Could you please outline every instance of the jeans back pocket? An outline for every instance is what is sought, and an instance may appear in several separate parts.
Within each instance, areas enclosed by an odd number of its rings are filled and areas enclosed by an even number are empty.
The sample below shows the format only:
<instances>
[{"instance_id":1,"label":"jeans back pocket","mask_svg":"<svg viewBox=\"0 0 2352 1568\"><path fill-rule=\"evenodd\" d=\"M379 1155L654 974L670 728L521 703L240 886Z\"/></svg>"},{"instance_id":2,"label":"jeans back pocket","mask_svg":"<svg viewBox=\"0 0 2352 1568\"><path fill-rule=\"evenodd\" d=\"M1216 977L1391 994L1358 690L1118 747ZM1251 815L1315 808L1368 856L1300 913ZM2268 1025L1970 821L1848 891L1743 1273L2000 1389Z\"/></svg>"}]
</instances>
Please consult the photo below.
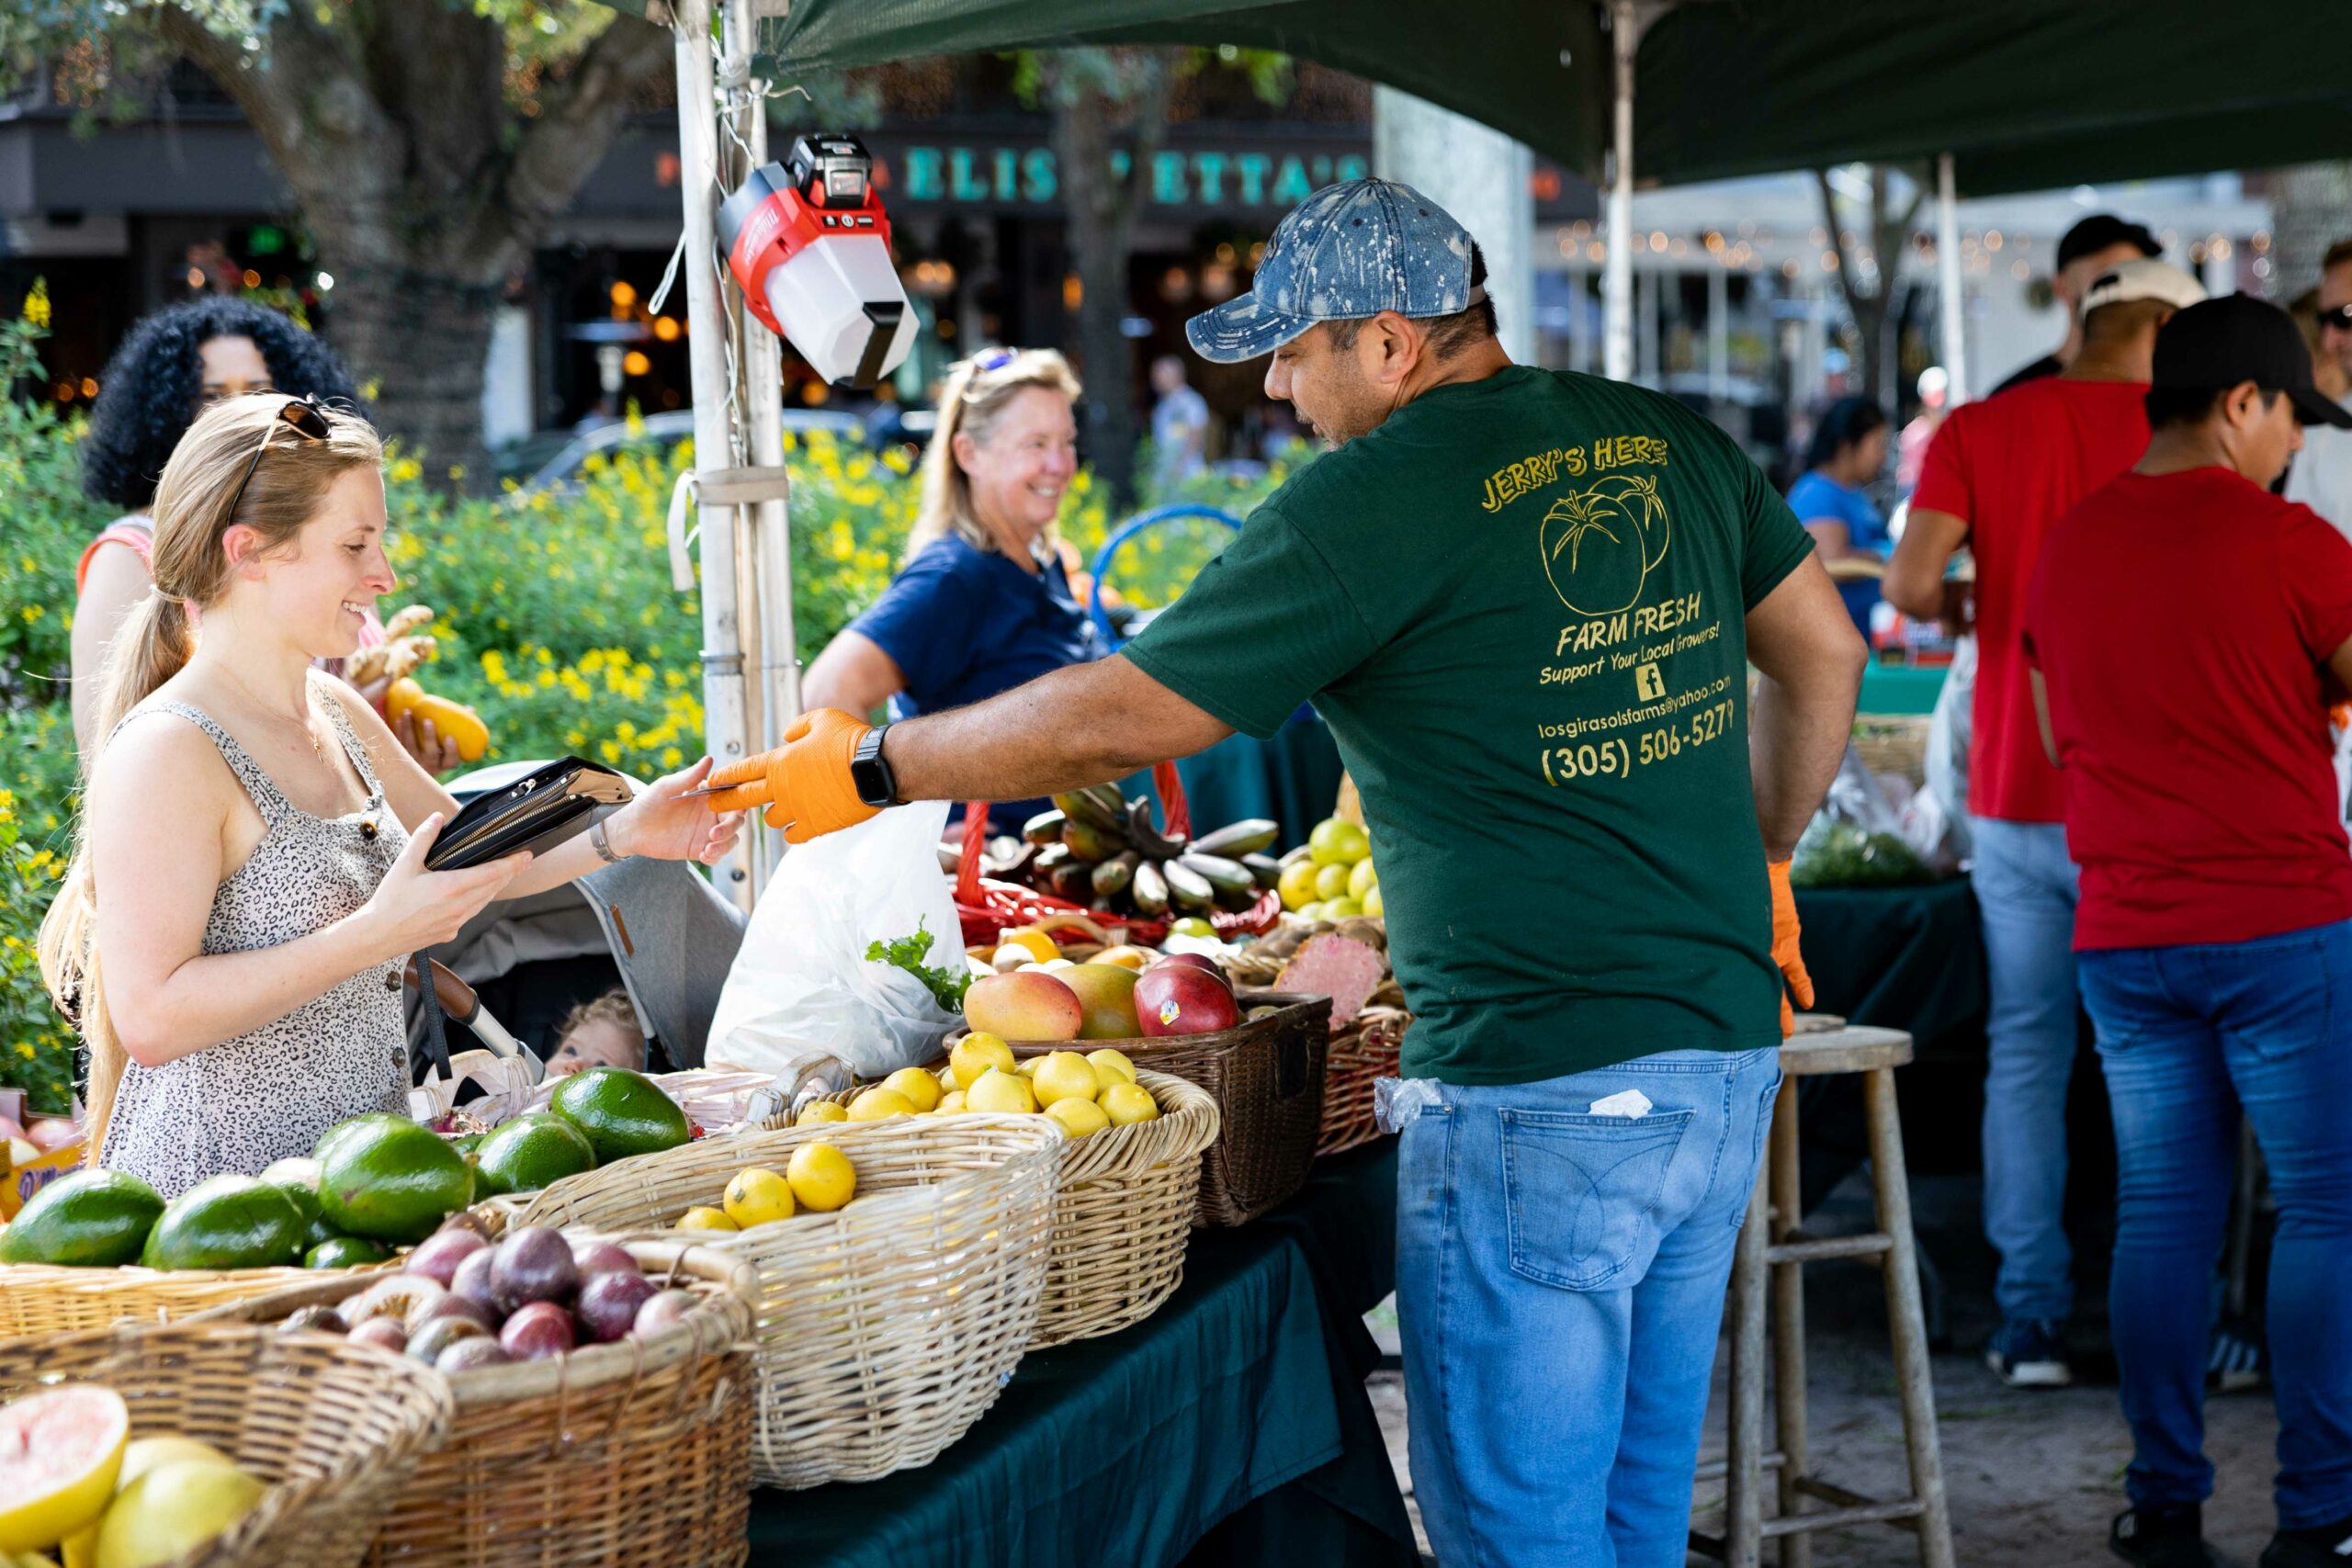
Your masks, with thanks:
<instances>
[{"instance_id":1,"label":"jeans back pocket","mask_svg":"<svg viewBox=\"0 0 2352 1568\"><path fill-rule=\"evenodd\" d=\"M1503 1108L1499 1112L1506 1220L1510 1269L1533 1282L1583 1292L1638 1280L1657 1244L1654 1217L1672 1160L1694 1116L1689 1110L1630 1118Z\"/></svg>"}]
</instances>

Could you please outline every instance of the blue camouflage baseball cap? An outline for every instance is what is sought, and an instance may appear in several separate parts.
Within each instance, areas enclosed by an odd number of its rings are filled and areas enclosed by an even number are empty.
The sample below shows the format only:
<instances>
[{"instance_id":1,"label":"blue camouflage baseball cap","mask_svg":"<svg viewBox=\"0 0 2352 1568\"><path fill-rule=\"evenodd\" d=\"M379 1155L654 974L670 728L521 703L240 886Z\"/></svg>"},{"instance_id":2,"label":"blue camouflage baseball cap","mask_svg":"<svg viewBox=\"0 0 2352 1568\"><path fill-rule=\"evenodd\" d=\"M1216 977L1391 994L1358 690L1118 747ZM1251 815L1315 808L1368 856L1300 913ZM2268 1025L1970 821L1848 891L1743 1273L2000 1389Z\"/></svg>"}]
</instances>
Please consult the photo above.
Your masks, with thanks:
<instances>
[{"instance_id":1,"label":"blue camouflage baseball cap","mask_svg":"<svg viewBox=\"0 0 2352 1568\"><path fill-rule=\"evenodd\" d=\"M1473 243L1467 231L1439 205L1402 183L1366 178L1327 186L1312 194L1283 220L1267 243L1250 292L1190 319L1185 333L1194 351L1212 363L1238 363L1266 355L1324 320L1364 320L1385 310L1414 319L1449 315L1469 308L1482 293L1471 284Z\"/></svg>"}]
</instances>

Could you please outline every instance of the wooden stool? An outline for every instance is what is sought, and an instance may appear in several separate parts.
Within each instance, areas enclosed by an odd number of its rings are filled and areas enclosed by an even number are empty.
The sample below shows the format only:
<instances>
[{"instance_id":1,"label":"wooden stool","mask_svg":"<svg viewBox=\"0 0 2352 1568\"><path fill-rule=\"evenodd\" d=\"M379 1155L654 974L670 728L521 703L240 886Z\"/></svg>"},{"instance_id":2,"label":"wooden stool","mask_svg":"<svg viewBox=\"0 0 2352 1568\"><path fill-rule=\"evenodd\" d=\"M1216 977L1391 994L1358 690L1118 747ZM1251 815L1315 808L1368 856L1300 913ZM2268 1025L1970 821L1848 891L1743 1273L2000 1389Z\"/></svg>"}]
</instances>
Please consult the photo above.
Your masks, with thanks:
<instances>
[{"instance_id":1,"label":"wooden stool","mask_svg":"<svg viewBox=\"0 0 2352 1568\"><path fill-rule=\"evenodd\" d=\"M1912 1040L1901 1031L1852 1027L1793 1036L1781 1049L1784 1080L1776 1103L1769 1153L1738 1240L1731 1285L1733 1329L1727 1459L1701 1472L1726 1479L1725 1538L1691 1535L1692 1550L1738 1568L1758 1568L1763 1540L1778 1539L1780 1568L1810 1568L1810 1531L1872 1522L1894 1523L1917 1534L1923 1568L1953 1568L1950 1517L1942 1470L1893 1069L1913 1059ZM1803 1267L1838 1258L1875 1262L1883 1275L1911 1481L1909 1496L1875 1502L1813 1475L1808 1458ZM1797 1079L1803 1076L1862 1073L1878 1232L1850 1236L1810 1239L1800 1231ZM1768 1272L1777 1448L1766 1451L1764 1423ZM1763 1472L1776 1473L1778 1517L1763 1517ZM1806 1512L1805 1499L1831 1505Z\"/></svg>"}]
</instances>

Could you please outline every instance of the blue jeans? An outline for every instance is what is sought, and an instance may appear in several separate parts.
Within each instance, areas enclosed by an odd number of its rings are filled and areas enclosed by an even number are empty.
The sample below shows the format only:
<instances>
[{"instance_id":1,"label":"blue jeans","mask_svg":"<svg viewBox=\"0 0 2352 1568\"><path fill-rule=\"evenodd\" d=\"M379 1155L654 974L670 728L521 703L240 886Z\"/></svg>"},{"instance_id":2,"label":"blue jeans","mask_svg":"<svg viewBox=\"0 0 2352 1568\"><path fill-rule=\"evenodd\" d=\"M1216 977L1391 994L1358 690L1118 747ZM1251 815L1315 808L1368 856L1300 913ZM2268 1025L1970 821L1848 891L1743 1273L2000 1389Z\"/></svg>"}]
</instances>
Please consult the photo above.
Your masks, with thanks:
<instances>
[{"instance_id":1,"label":"blue jeans","mask_svg":"<svg viewBox=\"0 0 2352 1568\"><path fill-rule=\"evenodd\" d=\"M2063 825L1977 818L1972 823L1975 850L1973 882L1980 910L1988 972L1988 1062L1983 1124L1983 1213L1987 1237L2000 1256L1995 1295L2005 1318L2063 1321L2072 1313L2071 1251L2063 1224L2067 1169L2065 1105L2077 1041L2077 982L2073 943L2078 874L2068 858Z\"/></svg>"},{"instance_id":2,"label":"blue jeans","mask_svg":"<svg viewBox=\"0 0 2352 1568\"><path fill-rule=\"evenodd\" d=\"M2126 1488L2134 1504L2199 1503L2212 1492L2213 1470L2200 1452L2212 1275L2223 1242L2242 1108L2267 1162L2278 1220L2268 1275L2267 1331L2279 1431L2276 1506L2281 1529L2311 1529L2352 1517L2352 921L2235 943L2091 952L2080 954L2085 996L2096 1024L2115 1124L2119 1159L2119 1218L2109 1303L2125 1410L2136 1444Z\"/></svg>"},{"instance_id":3,"label":"blue jeans","mask_svg":"<svg viewBox=\"0 0 2352 1568\"><path fill-rule=\"evenodd\" d=\"M1396 1269L1414 1487L1434 1552L1446 1568L1681 1568L1695 1464L1734 1245L1754 1186L1780 1075L1776 1050L1674 1051L1547 1081L1503 1087L1433 1086L1440 1096L1401 1129ZM1589 1114L1593 1101L1637 1089L1653 1105L1638 1119Z\"/></svg>"}]
</instances>

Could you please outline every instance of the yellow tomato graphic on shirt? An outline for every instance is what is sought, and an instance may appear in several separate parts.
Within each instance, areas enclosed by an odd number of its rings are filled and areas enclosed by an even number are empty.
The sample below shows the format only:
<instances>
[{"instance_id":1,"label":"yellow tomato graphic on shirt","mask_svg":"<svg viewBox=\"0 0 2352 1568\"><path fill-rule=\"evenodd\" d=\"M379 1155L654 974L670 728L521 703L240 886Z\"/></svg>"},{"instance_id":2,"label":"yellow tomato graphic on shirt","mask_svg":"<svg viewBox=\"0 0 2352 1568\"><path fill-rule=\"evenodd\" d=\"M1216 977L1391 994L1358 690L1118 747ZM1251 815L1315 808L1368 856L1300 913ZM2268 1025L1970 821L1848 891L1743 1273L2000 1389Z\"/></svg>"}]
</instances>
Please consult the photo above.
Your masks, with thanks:
<instances>
[{"instance_id":1,"label":"yellow tomato graphic on shirt","mask_svg":"<svg viewBox=\"0 0 2352 1568\"><path fill-rule=\"evenodd\" d=\"M1669 542L1668 520L1654 477L1610 475L1555 502L1542 520L1539 539L1545 573L1564 604L1579 614L1595 616L1614 615L1631 608L1639 600L1648 573L1661 562Z\"/></svg>"}]
</instances>

